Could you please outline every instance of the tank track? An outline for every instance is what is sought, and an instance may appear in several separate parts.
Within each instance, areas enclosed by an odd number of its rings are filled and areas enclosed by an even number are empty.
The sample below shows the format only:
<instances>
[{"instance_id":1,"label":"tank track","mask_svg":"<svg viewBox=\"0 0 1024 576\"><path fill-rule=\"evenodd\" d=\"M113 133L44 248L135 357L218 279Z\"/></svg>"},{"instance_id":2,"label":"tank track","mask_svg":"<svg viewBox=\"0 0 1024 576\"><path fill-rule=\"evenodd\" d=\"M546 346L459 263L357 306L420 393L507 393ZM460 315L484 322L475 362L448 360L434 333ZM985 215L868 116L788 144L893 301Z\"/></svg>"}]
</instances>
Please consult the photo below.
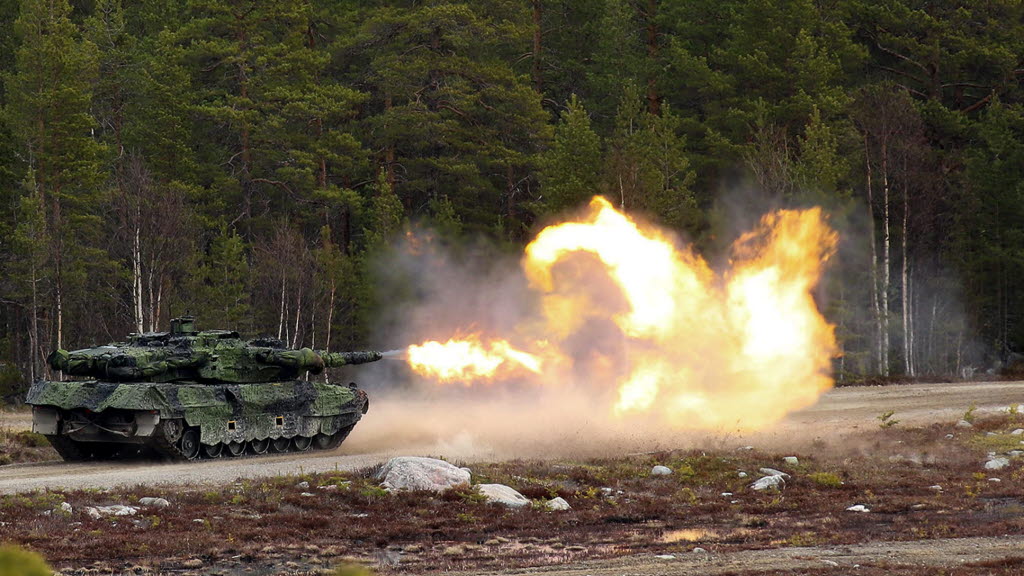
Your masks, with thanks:
<instances>
[{"instance_id":1,"label":"tank track","mask_svg":"<svg viewBox=\"0 0 1024 576\"><path fill-rule=\"evenodd\" d=\"M99 460L112 458L120 453L127 454L131 452L137 452L138 448L129 444L102 443L92 442L79 442L63 436L53 435L45 436L64 461L85 461L95 459Z\"/></svg>"},{"instance_id":2,"label":"tank track","mask_svg":"<svg viewBox=\"0 0 1024 576\"><path fill-rule=\"evenodd\" d=\"M185 428L177 439L173 439L176 434L172 432L169 436L167 426L160 426L147 443L148 448L158 457L167 460L184 461L225 457L247 457L281 453L313 451L326 451L335 449L345 440L354 427L354 423L331 435L320 434L313 438L297 436L287 440L287 448L282 450L270 447L273 440L269 438L246 442L239 447L236 443L227 444L219 443L213 446L200 444L193 448L187 441L192 431L198 439L198 428ZM260 450L260 443L266 444Z\"/></svg>"}]
</instances>

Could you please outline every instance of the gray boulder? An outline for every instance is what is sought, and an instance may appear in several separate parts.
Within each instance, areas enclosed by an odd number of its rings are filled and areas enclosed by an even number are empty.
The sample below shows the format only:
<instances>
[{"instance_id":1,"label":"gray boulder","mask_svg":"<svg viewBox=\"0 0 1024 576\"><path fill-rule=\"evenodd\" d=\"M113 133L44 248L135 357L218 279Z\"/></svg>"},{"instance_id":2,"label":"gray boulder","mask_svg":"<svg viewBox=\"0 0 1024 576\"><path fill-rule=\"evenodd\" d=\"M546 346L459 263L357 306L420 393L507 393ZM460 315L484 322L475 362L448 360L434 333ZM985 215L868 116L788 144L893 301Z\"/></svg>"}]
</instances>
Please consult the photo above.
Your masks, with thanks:
<instances>
[{"instance_id":1,"label":"gray boulder","mask_svg":"<svg viewBox=\"0 0 1024 576\"><path fill-rule=\"evenodd\" d=\"M571 509L571 507L566 500L560 497L557 497L546 502L545 506L550 510L555 511L563 511Z\"/></svg>"},{"instance_id":2,"label":"gray boulder","mask_svg":"<svg viewBox=\"0 0 1024 576\"><path fill-rule=\"evenodd\" d=\"M1000 470L1009 466L1010 462L1008 458L1004 457L994 457L986 462L984 466L985 470Z\"/></svg>"},{"instance_id":3,"label":"gray boulder","mask_svg":"<svg viewBox=\"0 0 1024 576\"><path fill-rule=\"evenodd\" d=\"M652 468L650 474L654 476L672 475L672 470L665 466L661 465L657 465Z\"/></svg>"},{"instance_id":4,"label":"gray boulder","mask_svg":"<svg viewBox=\"0 0 1024 576\"><path fill-rule=\"evenodd\" d=\"M752 490L760 491L772 489L776 489L781 490L785 485L785 480L783 476L779 475L769 475L761 478L753 483L751 486Z\"/></svg>"},{"instance_id":5,"label":"gray boulder","mask_svg":"<svg viewBox=\"0 0 1024 576\"><path fill-rule=\"evenodd\" d=\"M456 486L470 483L470 473L442 460L422 457L398 457L390 459L377 474L376 478L382 481L382 485L389 490L422 490L438 492L442 492Z\"/></svg>"},{"instance_id":6,"label":"gray boulder","mask_svg":"<svg viewBox=\"0 0 1024 576\"><path fill-rule=\"evenodd\" d=\"M479 493L486 497L488 503L505 506L511 508L521 508L529 505L530 501L519 492L508 486L500 484L483 484L475 486Z\"/></svg>"}]
</instances>

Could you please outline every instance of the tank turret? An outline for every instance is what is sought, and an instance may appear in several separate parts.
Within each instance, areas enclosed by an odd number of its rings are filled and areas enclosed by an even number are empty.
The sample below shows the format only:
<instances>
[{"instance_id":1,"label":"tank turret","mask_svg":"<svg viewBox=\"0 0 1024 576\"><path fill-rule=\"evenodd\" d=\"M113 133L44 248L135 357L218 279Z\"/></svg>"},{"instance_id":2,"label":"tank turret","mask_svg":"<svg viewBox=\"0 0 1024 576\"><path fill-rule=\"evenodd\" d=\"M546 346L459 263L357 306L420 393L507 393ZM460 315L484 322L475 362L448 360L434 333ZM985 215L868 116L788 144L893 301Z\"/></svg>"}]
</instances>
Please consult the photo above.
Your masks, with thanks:
<instances>
[{"instance_id":1,"label":"tank turret","mask_svg":"<svg viewBox=\"0 0 1024 576\"><path fill-rule=\"evenodd\" d=\"M324 369L377 361L383 354L373 351L335 352L306 348L292 349L276 338L243 339L238 332L227 330L197 330L194 316L173 318L169 332L131 334L127 341L73 351L56 350L47 358L51 368L78 379L71 381L36 381L30 390L26 402L34 406L34 430L47 436L66 460L104 456L125 451L124 445L141 446L166 457L184 459L265 452L337 447L368 408L367 395L354 386L305 381L305 374L320 374Z\"/></svg>"},{"instance_id":2,"label":"tank turret","mask_svg":"<svg viewBox=\"0 0 1024 576\"><path fill-rule=\"evenodd\" d=\"M162 382L255 383L297 378L307 372L314 375L321 373L325 368L373 362L382 359L381 353L373 351L339 352L315 351L309 348L290 349L277 339L263 338L247 341L242 339L237 332L222 330L196 331L194 325L194 317L187 316L171 320L171 332L131 334L127 343L117 343L74 351L56 350L47 358L51 368L69 375L89 377L117 382L135 381Z\"/></svg>"}]
</instances>

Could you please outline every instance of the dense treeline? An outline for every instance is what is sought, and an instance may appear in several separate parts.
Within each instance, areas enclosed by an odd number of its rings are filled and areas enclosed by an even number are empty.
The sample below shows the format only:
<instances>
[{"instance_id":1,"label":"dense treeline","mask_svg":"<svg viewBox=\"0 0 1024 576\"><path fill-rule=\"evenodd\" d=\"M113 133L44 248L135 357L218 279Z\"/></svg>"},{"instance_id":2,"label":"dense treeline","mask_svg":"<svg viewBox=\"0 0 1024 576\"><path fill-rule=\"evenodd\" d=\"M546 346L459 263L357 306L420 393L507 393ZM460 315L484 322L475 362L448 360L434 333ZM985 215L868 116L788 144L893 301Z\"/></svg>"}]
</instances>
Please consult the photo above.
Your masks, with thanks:
<instances>
[{"instance_id":1,"label":"dense treeline","mask_svg":"<svg viewBox=\"0 0 1024 576\"><path fill-rule=\"evenodd\" d=\"M499 246L519 247L537 225L601 192L625 209L674 228L706 250L720 250L739 222L773 206L825 205L844 232L843 249L819 299L837 328L845 354L836 364L840 376L957 374L1011 360L1024 341L1024 6L1012 0L964 4L910 0L730 0L671 2L660 0L506 0L399 2L212 0L0 0L0 355L8 387L41 375L47 350L111 340L131 331L160 329L171 315L191 310L208 326L236 325L304 345L343 347L367 344L377 308L372 279L372 256L411 221L423 222L448 239L487 237Z\"/></svg>"}]
</instances>

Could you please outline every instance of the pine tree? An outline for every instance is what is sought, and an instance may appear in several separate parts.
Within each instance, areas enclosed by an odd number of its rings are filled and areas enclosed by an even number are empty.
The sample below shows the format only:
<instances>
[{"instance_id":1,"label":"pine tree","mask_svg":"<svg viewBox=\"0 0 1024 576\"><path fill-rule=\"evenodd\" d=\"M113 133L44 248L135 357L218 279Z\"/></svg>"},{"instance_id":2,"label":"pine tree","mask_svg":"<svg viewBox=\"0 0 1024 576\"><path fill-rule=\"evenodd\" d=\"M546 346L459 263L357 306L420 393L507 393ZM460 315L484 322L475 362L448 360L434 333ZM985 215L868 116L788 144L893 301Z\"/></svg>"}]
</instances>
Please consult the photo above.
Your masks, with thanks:
<instances>
[{"instance_id":1,"label":"pine tree","mask_svg":"<svg viewBox=\"0 0 1024 576\"><path fill-rule=\"evenodd\" d=\"M237 233L222 227L217 237L211 242L209 250L195 276L198 282L191 292L194 298L190 310L198 314L206 326L236 327L243 330L252 328L250 313L250 292L249 287L250 269L244 241Z\"/></svg>"},{"instance_id":2,"label":"pine tree","mask_svg":"<svg viewBox=\"0 0 1024 576\"><path fill-rule=\"evenodd\" d=\"M540 175L541 193L545 210L555 213L585 205L589 198L600 192L601 159L601 140L592 129L589 115L574 94L560 115L560 122L555 128L553 141L549 149L543 153L540 162Z\"/></svg>"},{"instance_id":3,"label":"pine tree","mask_svg":"<svg viewBox=\"0 0 1024 576\"><path fill-rule=\"evenodd\" d=\"M21 43L15 55L17 71L6 79L5 92L7 99L5 116L19 145L19 153L32 171L37 205L43 207L50 245L47 264L52 270L52 300L47 307L53 319L54 344L62 346L66 335L65 314L70 306L82 303L83 286L74 281L87 278L106 262L89 246L96 246L101 195L98 158L102 146L90 135L96 124L89 112L97 59L96 48L90 41L80 39L79 30L71 20L71 8L67 0L25 0L15 26L15 32Z\"/></svg>"}]
</instances>

